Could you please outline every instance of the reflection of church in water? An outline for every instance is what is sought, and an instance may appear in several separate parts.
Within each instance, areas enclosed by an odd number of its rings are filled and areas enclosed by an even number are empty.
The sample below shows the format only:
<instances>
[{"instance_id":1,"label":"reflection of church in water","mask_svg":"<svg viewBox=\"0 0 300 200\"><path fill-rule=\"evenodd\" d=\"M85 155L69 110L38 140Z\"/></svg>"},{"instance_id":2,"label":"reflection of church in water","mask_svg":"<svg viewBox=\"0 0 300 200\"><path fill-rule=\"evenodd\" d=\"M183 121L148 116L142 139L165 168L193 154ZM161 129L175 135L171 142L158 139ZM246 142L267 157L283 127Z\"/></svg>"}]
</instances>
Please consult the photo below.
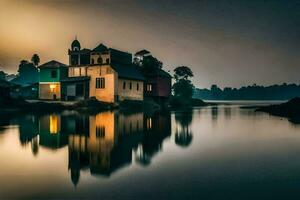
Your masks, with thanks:
<instances>
[{"instance_id":1,"label":"reflection of church in water","mask_svg":"<svg viewBox=\"0 0 300 200\"><path fill-rule=\"evenodd\" d=\"M41 116L32 123L31 118L26 122L20 123L20 139L22 144L31 143L33 152L37 153L40 145L46 148L57 149L68 145L69 157L69 169L71 173L72 183L77 184L79 180L81 170L90 170L90 174L108 176L117 170L127 165L130 165L134 158L138 164L146 165L150 164L152 157L161 150L162 146L163 140L171 135L171 119L169 114L164 115L157 113L150 115L139 113L125 115L118 112L105 112L95 115L88 115L84 116L75 114L51 115ZM30 123L32 128L29 131Z\"/></svg>"}]
</instances>

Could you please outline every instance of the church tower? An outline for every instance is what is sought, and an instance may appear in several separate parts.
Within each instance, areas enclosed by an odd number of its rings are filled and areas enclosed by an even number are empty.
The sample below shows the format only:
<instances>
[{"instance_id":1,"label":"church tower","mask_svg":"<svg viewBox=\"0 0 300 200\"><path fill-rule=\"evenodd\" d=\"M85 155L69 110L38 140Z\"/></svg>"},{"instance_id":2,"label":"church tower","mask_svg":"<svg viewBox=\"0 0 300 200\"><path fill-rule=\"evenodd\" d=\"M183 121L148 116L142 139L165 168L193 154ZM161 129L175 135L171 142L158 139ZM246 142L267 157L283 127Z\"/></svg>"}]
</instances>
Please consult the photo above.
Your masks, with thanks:
<instances>
[{"instance_id":1,"label":"church tower","mask_svg":"<svg viewBox=\"0 0 300 200\"><path fill-rule=\"evenodd\" d=\"M78 42L77 37L75 37L75 40L71 43L71 47L68 51L69 57L69 65L71 66L86 65L90 64L90 50L88 49L81 49L81 45L79 41Z\"/></svg>"},{"instance_id":2,"label":"church tower","mask_svg":"<svg viewBox=\"0 0 300 200\"><path fill-rule=\"evenodd\" d=\"M71 44L71 50L70 48L68 52L69 56L69 65L72 66L76 65L80 65L80 53L81 47L80 43L77 39L77 37L75 37L75 39Z\"/></svg>"}]
</instances>

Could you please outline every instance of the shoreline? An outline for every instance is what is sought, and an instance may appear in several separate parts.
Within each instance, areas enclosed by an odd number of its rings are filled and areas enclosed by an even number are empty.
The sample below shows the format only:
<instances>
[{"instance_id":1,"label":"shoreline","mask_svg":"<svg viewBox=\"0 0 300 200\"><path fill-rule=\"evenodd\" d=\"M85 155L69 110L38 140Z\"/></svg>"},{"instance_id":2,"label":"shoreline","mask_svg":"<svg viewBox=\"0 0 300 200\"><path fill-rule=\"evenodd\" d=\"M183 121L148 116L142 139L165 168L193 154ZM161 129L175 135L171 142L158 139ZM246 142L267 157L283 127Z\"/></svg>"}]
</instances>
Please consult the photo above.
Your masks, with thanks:
<instances>
[{"instance_id":1,"label":"shoreline","mask_svg":"<svg viewBox=\"0 0 300 200\"><path fill-rule=\"evenodd\" d=\"M137 101L131 100L127 100L117 103L109 103L101 102L93 98L85 99L87 100L69 102L63 101L32 100L12 99L0 104L0 115L10 114L29 113L49 113L53 112L74 111L81 113L95 113L116 110L126 113L139 112L171 111L181 110L186 109L191 109L195 107L202 107L214 105L219 105L214 103L206 103L201 100L193 99L190 105L186 106L172 106L168 104L161 105L151 100Z\"/></svg>"}]
</instances>

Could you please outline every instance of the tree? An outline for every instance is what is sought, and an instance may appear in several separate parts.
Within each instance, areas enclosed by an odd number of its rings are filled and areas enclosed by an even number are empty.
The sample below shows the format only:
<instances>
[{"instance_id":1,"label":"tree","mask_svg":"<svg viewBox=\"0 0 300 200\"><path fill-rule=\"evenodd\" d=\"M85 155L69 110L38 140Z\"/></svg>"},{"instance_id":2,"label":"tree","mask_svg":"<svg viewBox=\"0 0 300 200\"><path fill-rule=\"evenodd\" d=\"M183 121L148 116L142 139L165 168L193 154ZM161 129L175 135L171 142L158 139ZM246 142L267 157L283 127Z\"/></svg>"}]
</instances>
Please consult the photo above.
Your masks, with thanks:
<instances>
[{"instance_id":1,"label":"tree","mask_svg":"<svg viewBox=\"0 0 300 200\"><path fill-rule=\"evenodd\" d=\"M193 78L193 73L189 67L183 66L181 66L174 69L174 74L175 82L172 87L173 91L175 97L184 98L182 99L190 100L193 94L193 91L194 87L190 79L192 76Z\"/></svg>"},{"instance_id":2,"label":"tree","mask_svg":"<svg viewBox=\"0 0 300 200\"><path fill-rule=\"evenodd\" d=\"M162 68L163 64L163 63L156 58L152 56L147 56L143 58L142 65L141 65L143 69L143 71L147 74L156 73L157 71L158 70Z\"/></svg>"},{"instance_id":3,"label":"tree","mask_svg":"<svg viewBox=\"0 0 300 200\"><path fill-rule=\"evenodd\" d=\"M176 68L175 67L174 72L175 72L174 77L176 81L182 79L187 80L192 77L193 77L193 73L189 67L185 66L181 66Z\"/></svg>"},{"instance_id":4,"label":"tree","mask_svg":"<svg viewBox=\"0 0 300 200\"><path fill-rule=\"evenodd\" d=\"M36 54L34 54L31 59L32 63L36 66L38 66L38 65L40 61L40 59L38 55Z\"/></svg>"},{"instance_id":5,"label":"tree","mask_svg":"<svg viewBox=\"0 0 300 200\"><path fill-rule=\"evenodd\" d=\"M26 60L22 60L20 63L18 71L18 76L12 82L23 85L26 84L30 84L38 82L38 70L34 65L34 64L29 62Z\"/></svg>"},{"instance_id":6,"label":"tree","mask_svg":"<svg viewBox=\"0 0 300 200\"><path fill-rule=\"evenodd\" d=\"M4 71L0 71L0 78L1 80L5 80L7 75Z\"/></svg>"}]
</instances>

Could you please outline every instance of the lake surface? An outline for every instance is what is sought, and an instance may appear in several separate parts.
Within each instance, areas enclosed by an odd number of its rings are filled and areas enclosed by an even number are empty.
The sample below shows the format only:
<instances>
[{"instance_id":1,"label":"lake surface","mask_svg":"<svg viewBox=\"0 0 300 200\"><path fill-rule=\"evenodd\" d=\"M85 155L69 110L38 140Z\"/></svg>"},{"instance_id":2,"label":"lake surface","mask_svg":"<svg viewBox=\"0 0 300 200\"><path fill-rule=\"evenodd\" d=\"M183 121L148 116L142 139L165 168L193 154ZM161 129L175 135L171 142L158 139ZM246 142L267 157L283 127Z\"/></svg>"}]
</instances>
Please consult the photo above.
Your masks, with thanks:
<instances>
[{"instance_id":1,"label":"lake surface","mask_svg":"<svg viewBox=\"0 0 300 200\"><path fill-rule=\"evenodd\" d=\"M258 199L277 199L298 198L300 194L300 125L294 124L286 119L272 116L249 109L242 109L237 105L221 105L184 111L157 113L144 113L124 114L117 112L106 112L90 115L67 112L63 114L0 116L0 199L22 198L31 199L67 199L88 199L94 197L105 199Z\"/></svg>"}]
</instances>

